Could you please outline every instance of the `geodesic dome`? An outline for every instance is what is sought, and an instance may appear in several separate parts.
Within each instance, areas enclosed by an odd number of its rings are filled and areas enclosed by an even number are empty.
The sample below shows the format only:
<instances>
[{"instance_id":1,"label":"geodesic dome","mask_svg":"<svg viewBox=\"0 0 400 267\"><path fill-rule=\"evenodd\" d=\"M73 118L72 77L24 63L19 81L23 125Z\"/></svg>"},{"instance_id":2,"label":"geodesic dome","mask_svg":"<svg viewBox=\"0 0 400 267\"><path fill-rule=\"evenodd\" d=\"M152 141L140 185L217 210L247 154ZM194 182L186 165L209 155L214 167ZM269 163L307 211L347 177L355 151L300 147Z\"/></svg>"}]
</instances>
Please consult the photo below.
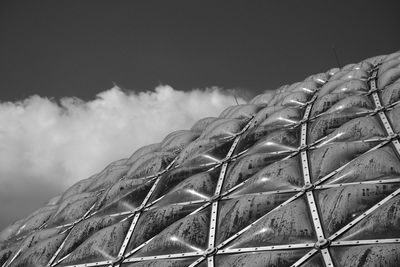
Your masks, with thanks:
<instances>
[{"instance_id":1,"label":"geodesic dome","mask_svg":"<svg viewBox=\"0 0 400 267\"><path fill-rule=\"evenodd\" d=\"M399 140L400 120L400 52L385 56L380 56L311 76L300 82L284 86L256 97L248 104L229 107L216 118L203 118L190 129L171 133L161 142L138 149L130 158L113 162L101 172L75 184L59 197L52 200L44 207L6 228L0 235L0 264L4 266L117 266L125 267L157 266L398 266L400 259L400 145Z\"/></svg>"}]
</instances>

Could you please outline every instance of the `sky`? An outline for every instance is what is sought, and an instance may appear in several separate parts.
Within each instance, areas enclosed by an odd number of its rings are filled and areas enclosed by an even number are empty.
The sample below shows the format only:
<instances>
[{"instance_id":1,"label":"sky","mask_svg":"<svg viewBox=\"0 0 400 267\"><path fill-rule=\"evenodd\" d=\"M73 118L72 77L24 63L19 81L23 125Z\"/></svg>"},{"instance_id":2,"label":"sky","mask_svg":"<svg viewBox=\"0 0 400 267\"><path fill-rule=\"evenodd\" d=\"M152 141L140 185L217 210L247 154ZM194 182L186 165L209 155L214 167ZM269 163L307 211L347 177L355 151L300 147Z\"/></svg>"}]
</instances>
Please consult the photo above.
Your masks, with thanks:
<instances>
[{"instance_id":1,"label":"sky","mask_svg":"<svg viewBox=\"0 0 400 267\"><path fill-rule=\"evenodd\" d=\"M336 66L356 62L372 56L394 52L400 49L398 5L395 1L183 1L107 1L99 0L37 1L1 0L0 8L0 229L9 223L28 214L43 205L47 199L60 193L73 183L101 170L107 163L129 155L140 146L161 140L163 136L174 130L188 128L197 120L206 116L215 116L227 106L235 104L232 94L238 96L241 102L267 90L273 90L283 84L299 81L311 74L325 71ZM339 63L335 58L332 47L336 47Z\"/></svg>"}]
</instances>

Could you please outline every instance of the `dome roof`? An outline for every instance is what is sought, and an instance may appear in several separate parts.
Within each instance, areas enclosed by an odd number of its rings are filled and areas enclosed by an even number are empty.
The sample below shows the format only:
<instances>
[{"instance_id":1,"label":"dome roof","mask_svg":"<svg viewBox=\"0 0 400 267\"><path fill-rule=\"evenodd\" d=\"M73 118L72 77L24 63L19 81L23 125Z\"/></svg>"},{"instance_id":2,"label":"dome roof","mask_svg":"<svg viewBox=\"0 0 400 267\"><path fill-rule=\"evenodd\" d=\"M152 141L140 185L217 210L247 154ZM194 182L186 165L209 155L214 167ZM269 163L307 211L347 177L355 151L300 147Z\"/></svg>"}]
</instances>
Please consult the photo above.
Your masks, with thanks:
<instances>
[{"instance_id":1,"label":"dome roof","mask_svg":"<svg viewBox=\"0 0 400 267\"><path fill-rule=\"evenodd\" d=\"M9 226L0 233L0 266L119 266L123 267L162 266L397 266L400 261L400 147L399 139L400 119L400 51L387 56L380 56L311 76L300 82L284 86L256 97L247 104L229 107L217 117L200 119L191 129L173 132L158 143L144 146L127 159L118 160L107 166L103 171L73 185L67 191L27 217Z\"/></svg>"}]
</instances>

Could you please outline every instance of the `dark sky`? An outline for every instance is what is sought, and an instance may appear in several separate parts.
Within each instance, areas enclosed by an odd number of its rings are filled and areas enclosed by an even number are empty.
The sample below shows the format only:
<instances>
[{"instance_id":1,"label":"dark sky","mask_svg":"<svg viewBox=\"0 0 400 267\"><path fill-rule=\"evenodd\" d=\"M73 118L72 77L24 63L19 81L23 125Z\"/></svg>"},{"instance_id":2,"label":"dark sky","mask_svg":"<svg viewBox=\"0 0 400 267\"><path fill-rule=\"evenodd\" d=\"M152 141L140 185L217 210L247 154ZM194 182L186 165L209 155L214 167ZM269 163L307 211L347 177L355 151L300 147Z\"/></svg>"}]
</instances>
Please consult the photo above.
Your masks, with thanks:
<instances>
[{"instance_id":1,"label":"dark sky","mask_svg":"<svg viewBox=\"0 0 400 267\"><path fill-rule=\"evenodd\" d=\"M148 90L161 83L171 85L176 89L185 90L217 85L226 88L244 88L255 94L267 89L272 89L284 83L295 82L313 73L324 71L336 65L331 46L335 45L342 64L356 62L370 56L393 52L400 48L398 1L215 1L80 1L35 1L1 0L0 8L0 100L5 101L20 99L35 94L52 97L75 96L84 99L93 99L96 93L110 88L113 80L127 89Z\"/></svg>"},{"instance_id":2,"label":"dark sky","mask_svg":"<svg viewBox=\"0 0 400 267\"><path fill-rule=\"evenodd\" d=\"M156 1L50 0L30 1L0 0L0 101L14 101L35 94L50 97L75 96L85 100L93 99L96 94L112 87L112 80L126 88L139 91L152 89L159 84L167 84L179 90L217 86L225 88L244 88L254 95L268 89L273 89L283 84L298 81L311 74L325 71L337 65L331 46L335 45L342 65L359 61L371 56L390 53L400 49L400 21L398 1L205 1L185 1L164 0ZM13 203L0 194L0 206L8 216L0 216L0 229L15 218L22 217L42 205L44 201L59 192L43 185L35 185L33 180L31 185L25 185L32 192L15 196Z\"/></svg>"}]
</instances>

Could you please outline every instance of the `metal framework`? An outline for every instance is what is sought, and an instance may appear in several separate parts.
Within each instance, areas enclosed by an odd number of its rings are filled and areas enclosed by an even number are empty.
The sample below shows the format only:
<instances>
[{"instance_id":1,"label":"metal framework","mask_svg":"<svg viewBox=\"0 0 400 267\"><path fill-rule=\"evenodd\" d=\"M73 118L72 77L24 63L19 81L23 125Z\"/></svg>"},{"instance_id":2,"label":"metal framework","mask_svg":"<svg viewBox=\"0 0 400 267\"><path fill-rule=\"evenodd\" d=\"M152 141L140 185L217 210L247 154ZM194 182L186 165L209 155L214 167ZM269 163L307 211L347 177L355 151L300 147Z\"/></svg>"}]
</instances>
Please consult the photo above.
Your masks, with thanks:
<instances>
[{"instance_id":1,"label":"metal framework","mask_svg":"<svg viewBox=\"0 0 400 267\"><path fill-rule=\"evenodd\" d=\"M384 198L330 236L326 235L323 228L320 214L315 200L314 191L353 185L400 183L400 178L335 184L324 184L324 182L352 163L354 159L321 178L313 182L310 177L308 151L319 148L323 139L308 145L308 123L317 117L310 118L310 112L318 94L318 89L312 97L304 106L304 114L302 120L295 126L300 128L300 145L296 151L284 151L290 154L281 160L300 154L300 159L304 184L302 189L278 190L269 192L255 193L255 195L260 195L284 193L295 193L294 195L279 205L219 244L216 244L216 236L219 205L221 200L226 200L240 197L231 194L246 184L246 180L222 193L222 187L225 181L228 164L238 157L234 152L243 134L252 126L254 115L248 122L244 128L232 138L234 140L226 156L215 168L221 168L213 197L208 200L204 200L176 203L170 205L204 204L190 214L192 214L211 206L210 222L208 236L208 248L204 251L181 253L141 257L135 257L134 254L150 242L152 238L130 251L126 251L129 242L142 214L158 201L149 202L163 174L172 169L177 167L175 164L177 157L162 171L149 177L153 183L151 188L138 208L130 211L113 214L113 216L128 215L125 219L133 219L121 246L118 255L115 259L96 262L70 265L76 267L105 266L119 266L123 263L137 262L150 260L177 259L199 257L190 266L197 266L205 261L209 267L215 267L215 255L222 255L253 252L264 252L278 250L311 249L291 266L296 267L307 262L310 258L319 253L322 257L325 266L334 266L329 247L335 247L368 244L387 244L400 243L400 238L346 241L336 241L336 239L370 214L396 196L400 194L400 188ZM271 213L287 205L303 195L308 203L308 211L311 216L313 227L318 239L315 243L303 243L284 245L238 248L226 248L228 244L244 234ZM387 138L378 138L360 141L361 142L380 142L376 145L361 155L363 155L386 145L392 145L400 158L399 134L394 132L385 112L398 103L394 103L386 107L382 106L376 85L378 66L372 70L368 82L370 89L368 94L372 96L376 109L369 115L378 115L387 134ZM94 204L81 218L72 223L60 227L67 227L64 231L67 235L48 263L48 267L58 266L69 254L56 261L56 259L75 225L93 215ZM20 255L19 250L12 258L2 266L7 267Z\"/></svg>"}]
</instances>

